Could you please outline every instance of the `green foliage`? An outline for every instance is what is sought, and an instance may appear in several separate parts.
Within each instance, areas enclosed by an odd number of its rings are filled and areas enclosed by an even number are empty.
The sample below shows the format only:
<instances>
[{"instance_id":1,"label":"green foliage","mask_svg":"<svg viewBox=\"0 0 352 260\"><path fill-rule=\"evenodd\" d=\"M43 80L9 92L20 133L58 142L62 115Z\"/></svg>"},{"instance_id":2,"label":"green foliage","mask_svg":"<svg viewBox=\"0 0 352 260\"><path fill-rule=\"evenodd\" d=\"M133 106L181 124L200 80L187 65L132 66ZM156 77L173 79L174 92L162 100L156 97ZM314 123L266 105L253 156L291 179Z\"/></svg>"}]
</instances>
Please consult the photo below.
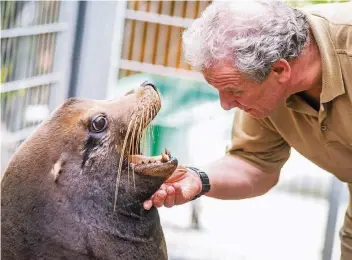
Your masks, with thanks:
<instances>
[{"instance_id":1,"label":"green foliage","mask_svg":"<svg viewBox=\"0 0 352 260\"><path fill-rule=\"evenodd\" d=\"M337 3L348 2L352 0L286 0L287 3L294 7L302 7L307 5L316 4L322 4L333 3Z\"/></svg>"}]
</instances>

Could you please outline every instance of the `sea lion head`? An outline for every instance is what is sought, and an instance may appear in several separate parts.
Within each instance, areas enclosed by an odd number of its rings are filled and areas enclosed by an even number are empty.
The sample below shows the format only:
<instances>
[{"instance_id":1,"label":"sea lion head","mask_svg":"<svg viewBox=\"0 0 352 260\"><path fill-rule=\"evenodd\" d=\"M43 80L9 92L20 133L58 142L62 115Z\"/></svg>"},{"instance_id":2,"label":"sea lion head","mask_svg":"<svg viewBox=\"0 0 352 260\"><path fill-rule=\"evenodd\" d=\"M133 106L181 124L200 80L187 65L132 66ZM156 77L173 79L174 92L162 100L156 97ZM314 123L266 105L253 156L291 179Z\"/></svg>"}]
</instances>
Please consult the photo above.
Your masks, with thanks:
<instances>
[{"instance_id":1,"label":"sea lion head","mask_svg":"<svg viewBox=\"0 0 352 260\"><path fill-rule=\"evenodd\" d=\"M114 210L122 199L125 203L142 202L150 197L167 178L173 173L177 166L177 159L171 156L170 152L166 150L159 156L149 157L141 155L141 140L143 132L160 110L161 106L160 96L156 88L152 83L144 82L140 87L128 92L120 99L105 101L97 100L70 99L58 109L51 120L47 124L49 134L61 133L56 137L58 142L62 144L60 154L56 154L57 159L51 171L56 183L68 183L72 184L83 176L89 179L85 188L90 189L89 184L97 183L101 188L104 183L111 188L111 183L115 184L114 197ZM80 189L74 191L76 192L82 189L82 181L79 185ZM73 169L79 166L81 169ZM58 131L54 129L62 129Z\"/></svg>"},{"instance_id":2,"label":"sea lion head","mask_svg":"<svg viewBox=\"0 0 352 260\"><path fill-rule=\"evenodd\" d=\"M70 252L79 252L86 255L92 252L105 259L115 259L119 255L124 259L128 259L127 252L133 257L152 258L156 256L160 259L166 258L164 240L156 207L149 211L144 210L142 205L176 169L178 161L167 151L159 156L152 157L142 156L140 147L142 132L156 116L161 107L160 95L153 84L146 82L119 99L109 100L94 100L71 98L53 112L49 119L42 123L38 128L19 148L11 160L2 180L2 226L7 240L3 241L5 248L12 250L12 255L22 252L29 252L23 257L29 259L43 254L44 242L50 243L46 252L49 258L58 250L58 256L63 256L61 248L65 248ZM74 258L74 254L68 253L68 259ZM31 241L30 248L25 241Z\"/></svg>"}]
</instances>

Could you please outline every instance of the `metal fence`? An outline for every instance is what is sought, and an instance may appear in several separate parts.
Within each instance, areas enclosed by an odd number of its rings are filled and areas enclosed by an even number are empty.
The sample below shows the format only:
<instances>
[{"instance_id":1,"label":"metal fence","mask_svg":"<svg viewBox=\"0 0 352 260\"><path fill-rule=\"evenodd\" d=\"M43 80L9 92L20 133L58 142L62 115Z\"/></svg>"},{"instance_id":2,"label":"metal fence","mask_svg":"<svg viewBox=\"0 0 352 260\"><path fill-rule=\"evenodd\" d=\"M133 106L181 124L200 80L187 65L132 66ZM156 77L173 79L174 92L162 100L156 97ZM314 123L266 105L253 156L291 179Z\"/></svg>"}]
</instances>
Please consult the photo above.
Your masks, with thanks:
<instances>
[{"instance_id":1,"label":"metal fence","mask_svg":"<svg viewBox=\"0 0 352 260\"><path fill-rule=\"evenodd\" d=\"M191 70L190 66L182 60L181 40L180 36L183 30L197 17L198 17L211 1L128 1L125 16L125 27L123 37L122 53L121 54L119 78L131 75L138 72L150 71L155 72L160 67L153 67L157 65L163 66L166 69L182 69Z\"/></svg>"},{"instance_id":2,"label":"metal fence","mask_svg":"<svg viewBox=\"0 0 352 260\"><path fill-rule=\"evenodd\" d=\"M183 64L180 37L181 33L205 8L210 1L68 1L1 1L1 161L1 173L6 166L9 159L18 146L41 121L69 95L91 98L106 98L116 88L117 82L121 79L141 72L201 81L203 80L199 73L191 71L188 65ZM340 187L336 182L321 183L317 178L310 181L300 179L278 187L287 191L307 194L329 199L331 207L329 213L324 259L329 259L331 255L331 235L335 229L337 206L341 198ZM197 218L193 211L193 219Z\"/></svg>"},{"instance_id":3,"label":"metal fence","mask_svg":"<svg viewBox=\"0 0 352 260\"><path fill-rule=\"evenodd\" d=\"M18 146L39 123L66 97L70 75L70 69L72 50L75 28L77 2L48 1L1 1L1 130L2 134L1 143L1 157L2 173L10 157Z\"/></svg>"}]
</instances>

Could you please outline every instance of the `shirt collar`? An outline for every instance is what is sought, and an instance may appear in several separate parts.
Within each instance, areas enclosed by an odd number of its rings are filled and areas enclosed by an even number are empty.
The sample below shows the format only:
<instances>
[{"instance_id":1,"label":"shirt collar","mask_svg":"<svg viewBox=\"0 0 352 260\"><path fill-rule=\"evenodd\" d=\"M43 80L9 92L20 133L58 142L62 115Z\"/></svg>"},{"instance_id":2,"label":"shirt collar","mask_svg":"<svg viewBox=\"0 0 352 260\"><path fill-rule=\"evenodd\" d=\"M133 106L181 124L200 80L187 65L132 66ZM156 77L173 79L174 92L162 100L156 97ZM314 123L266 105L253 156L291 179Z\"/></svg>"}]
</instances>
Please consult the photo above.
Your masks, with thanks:
<instances>
[{"instance_id":1,"label":"shirt collar","mask_svg":"<svg viewBox=\"0 0 352 260\"><path fill-rule=\"evenodd\" d=\"M301 10L303 12L307 15L308 20L319 49L322 61L322 92L320 98L320 103L326 103L332 100L338 96L344 94L345 90L342 75L341 68L337 54L335 50L334 45L329 29L328 21L324 18L318 15L309 13L305 11Z\"/></svg>"}]
</instances>

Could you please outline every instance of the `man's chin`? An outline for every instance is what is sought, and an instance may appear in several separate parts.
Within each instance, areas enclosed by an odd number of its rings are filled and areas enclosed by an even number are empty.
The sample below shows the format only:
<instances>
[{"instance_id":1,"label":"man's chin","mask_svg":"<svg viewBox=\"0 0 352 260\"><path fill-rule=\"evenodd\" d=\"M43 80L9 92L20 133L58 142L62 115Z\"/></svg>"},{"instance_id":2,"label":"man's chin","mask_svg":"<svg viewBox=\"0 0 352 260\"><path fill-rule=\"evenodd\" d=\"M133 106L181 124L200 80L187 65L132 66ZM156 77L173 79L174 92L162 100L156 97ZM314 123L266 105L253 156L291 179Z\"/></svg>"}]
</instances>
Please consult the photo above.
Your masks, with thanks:
<instances>
[{"instance_id":1,"label":"man's chin","mask_svg":"<svg viewBox=\"0 0 352 260\"><path fill-rule=\"evenodd\" d=\"M267 111L259 111L254 109L250 109L247 111L245 111L249 114L254 118L258 119L262 119L268 117L271 113Z\"/></svg>"}]
</instances>

